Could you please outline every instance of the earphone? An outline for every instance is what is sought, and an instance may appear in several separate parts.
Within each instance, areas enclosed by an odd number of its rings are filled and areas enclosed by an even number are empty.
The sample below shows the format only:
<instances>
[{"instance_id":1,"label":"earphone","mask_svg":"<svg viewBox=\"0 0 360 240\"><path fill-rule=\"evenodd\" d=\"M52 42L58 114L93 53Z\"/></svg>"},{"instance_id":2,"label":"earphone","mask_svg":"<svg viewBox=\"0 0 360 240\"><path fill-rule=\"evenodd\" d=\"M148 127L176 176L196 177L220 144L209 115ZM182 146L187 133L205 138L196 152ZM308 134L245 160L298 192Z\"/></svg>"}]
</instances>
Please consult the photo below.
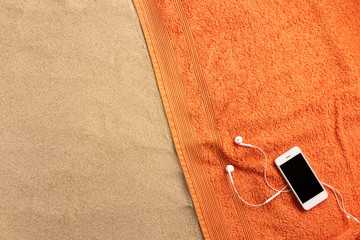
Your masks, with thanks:
<instances>
[{"instance_id":1,"label":"earphone","mask_svg":"<svg viewBox=\"0 0 360 240\"><path fill-rule=\"evenodd\" d=\"M262 206L268 203L283 192L287 192L291 190L284 191L284 189L288 187L288 185L287 185L280 190L278 190L270 185L268 181L267 180L266 174L267 166L267 157L264 151L258 147L250 144L247 144L243 143L243 138L239 136L235 138L235 143L238 145L246 147L250 147L255 148L261 151L265 157L265 164L264 175L265 181L269 187L273 189L276 193L261 204L253 204L249 203L242 198L236 189L231 173L234 171L234 166L230 165L227 165L226 168L227 173L228 173L231 184L235 192L239 198L241 200L246 204L252 206Z\"/></svg>"},{"instance_id":2,"label":"earphone","mask_svg":"<svg viewBox=\"0 0 360 240\"><path fill-rule=\"evenodd\" d=\"M260 204L253 204L249 203L242 198L237 191L231 174L234 170L235 169L233 165L227 165L226 168L226 172L228 173L231 184L235 192L241 201L242 200L245 204L256 207L261 206L262 206L268 203L283 192L287 192L291 191L291 189L286 191L283 190L289 186L287 185L280 190L278 190L273 187L268 183L266 175L267 163L267 157L264 151L260 148L259 147L248 144L243 143L243 138L239 136L235 138L235 143L240 146L250 147L255 148L261 151L265 157L265 161L264 176L266 182L269 187L278 192L272 196L262 203ZM321 182L322 184L326 186L332 190L336 198L336 200L340 208L346 215L348 219L351 219L356 222L360 224L360 221L350 214L345 210L344 201L344 200L340 192L335 188L330 185L323 182ZM339 195L341 199L341 204L340 204L337 193Z\"/></svg>"},{"instance_id":3,"label":"earphone","mask_svg":"<svg viewBox=\"0 0 360 240\"><path fill-rule=\"evenodd\" d=\"M235 139L235 143L241 146L251 147L255 147L253 146L252 145L243 143L243 138L241 136L237 136Z\"/></svg>"}]
</instances>

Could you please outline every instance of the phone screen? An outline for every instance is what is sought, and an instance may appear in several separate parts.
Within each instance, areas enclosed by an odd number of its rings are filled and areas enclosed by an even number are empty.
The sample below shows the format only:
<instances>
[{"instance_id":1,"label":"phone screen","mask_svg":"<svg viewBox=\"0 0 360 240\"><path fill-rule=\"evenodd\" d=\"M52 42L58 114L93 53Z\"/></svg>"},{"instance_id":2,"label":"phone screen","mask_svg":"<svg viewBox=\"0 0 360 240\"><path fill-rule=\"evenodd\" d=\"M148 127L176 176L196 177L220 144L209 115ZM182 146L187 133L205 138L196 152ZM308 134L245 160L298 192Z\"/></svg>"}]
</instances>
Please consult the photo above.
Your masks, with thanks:
<instances>
[{"instance_id":1,"label":"phone screen","mask_svg":"<svg viewBox=\"0 0 360 240\"><path fill-rule=\"evenodd\" d=\"M280 166L280 167L293 189L296 193L303 204L324 190L321 185L312 171L310 167L302 155L303 154L298 154L291 159Z\"/></svg>"}]
</instances>

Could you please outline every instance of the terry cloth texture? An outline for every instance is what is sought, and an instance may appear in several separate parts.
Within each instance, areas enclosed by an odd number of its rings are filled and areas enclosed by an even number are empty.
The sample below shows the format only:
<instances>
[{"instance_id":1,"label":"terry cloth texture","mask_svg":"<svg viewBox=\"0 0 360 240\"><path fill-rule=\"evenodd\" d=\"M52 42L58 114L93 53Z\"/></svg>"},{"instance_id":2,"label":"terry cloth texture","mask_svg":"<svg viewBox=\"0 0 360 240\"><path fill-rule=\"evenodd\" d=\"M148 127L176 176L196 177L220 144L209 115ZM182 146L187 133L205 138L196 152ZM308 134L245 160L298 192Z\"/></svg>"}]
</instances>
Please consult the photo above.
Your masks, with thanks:
<instances>
[{"instance_id":1,"label":"terry cloth texture","mask_svg":"<svg viewBox=\"0 0 360 240\"><path fill-rule=\"evenodd\" d=\"M235 0L223 1L199 0L194 1L176 0L134 0L142 24L177 153L185 175L205 239L360 239L360 229L358 224L348 219L339 208L331 191L328 199L309 211L302 210L292 193L282 194L269 204L262 207L250 207L242 203L234 194L225 171L225 166L232 163L235 167L234 180L238 190L247 201L259 204L275 193L265 183L263 178L264 164L263 155L258 150L236 146L233 141L237 135L243 136L245 142L261 147L269 156L268 177L270 183L280 189L285 183L274 165L275 158L292 147L299 146L320 179L340 190L344 197L346 209L355 216L360 217L360 5L358 1L239 1Z\"/></svg>"},{"instance_id":2,"label":"terry cloth texture","mask_svg":"<svg viewBox=\"0 0 360 240\"><path fill-rule=\"evenodd\" d=\"M193 240L202 238L192 201L174 148L138 17L132 2L127 0L84 1L72 0L43 1L1 0L0 5L0 240L78 240L189 239Z\"/></svg>"}]
</instances>

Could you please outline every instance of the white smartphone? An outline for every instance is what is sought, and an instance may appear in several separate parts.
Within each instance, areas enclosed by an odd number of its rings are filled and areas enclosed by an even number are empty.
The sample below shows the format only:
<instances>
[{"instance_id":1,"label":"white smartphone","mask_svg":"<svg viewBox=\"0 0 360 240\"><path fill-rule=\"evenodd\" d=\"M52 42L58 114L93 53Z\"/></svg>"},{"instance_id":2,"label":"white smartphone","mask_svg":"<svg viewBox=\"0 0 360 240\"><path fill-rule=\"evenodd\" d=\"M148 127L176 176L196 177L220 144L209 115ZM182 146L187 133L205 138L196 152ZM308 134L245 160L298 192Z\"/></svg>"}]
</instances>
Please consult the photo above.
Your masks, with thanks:
<instances>
[{"instance_id":1,"label":"white smartphone","mask_svg":"<svg viewBox=\"0 0 360 240\"><path fill-rule=\"evenodd\" d=\"M292 148L277 158L276 158L275 162L277 166L298 200L304 209L308 210L325 200L328 196L328 194L317 177L298 146Z\"/></svg>"}]
</instances>

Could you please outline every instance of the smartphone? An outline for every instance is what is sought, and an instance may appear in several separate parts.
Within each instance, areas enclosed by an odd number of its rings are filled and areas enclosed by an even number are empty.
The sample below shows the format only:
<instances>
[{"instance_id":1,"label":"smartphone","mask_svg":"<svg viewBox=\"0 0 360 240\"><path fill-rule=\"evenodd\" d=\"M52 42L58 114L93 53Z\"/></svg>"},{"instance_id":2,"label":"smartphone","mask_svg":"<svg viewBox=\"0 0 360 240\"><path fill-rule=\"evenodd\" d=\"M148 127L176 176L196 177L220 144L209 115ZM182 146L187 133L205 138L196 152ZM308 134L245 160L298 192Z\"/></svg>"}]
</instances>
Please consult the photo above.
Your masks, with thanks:
<instances>
[{"instance_id":1,"label":"smartphone","mask_svg":"<svg viewBox=\"0 0 360 240\"><path fill-rule=\"evenodd\" d=\"M298 200L304 209L308 210L325 200L328 196L328 194L317 177L298 146L292 148L280 156L276 158L275 163Z\"/></svg>"}]
</instances>

